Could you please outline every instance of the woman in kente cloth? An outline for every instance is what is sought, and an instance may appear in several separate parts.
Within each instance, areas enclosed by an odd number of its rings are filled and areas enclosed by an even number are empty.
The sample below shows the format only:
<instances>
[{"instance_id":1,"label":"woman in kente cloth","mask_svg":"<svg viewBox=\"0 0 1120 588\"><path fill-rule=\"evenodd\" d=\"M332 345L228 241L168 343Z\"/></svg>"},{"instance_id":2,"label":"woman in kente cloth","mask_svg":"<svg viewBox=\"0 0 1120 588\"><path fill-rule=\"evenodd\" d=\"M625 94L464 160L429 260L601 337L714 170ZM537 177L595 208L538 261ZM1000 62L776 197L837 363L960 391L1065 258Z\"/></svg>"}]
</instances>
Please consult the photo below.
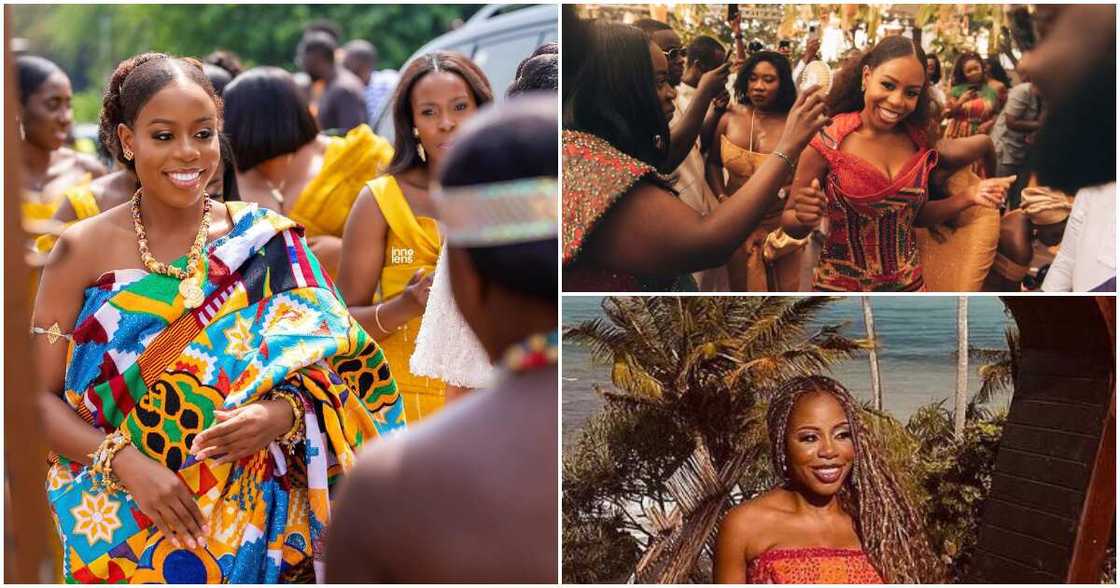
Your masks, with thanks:
<instances>
[{"instance_id":1,"label":"woman in kente cloth","mask_svg":"<svg viewBox=\"0 0 1120 588\"><path fill-rule=\"evenodd\" d=\"M795 101L776 147L744 185L704 217L677 198L668 181L655 172L667 156L669 134L666 113L672 112L672 92L666 92L668 63L662 50L634 26L602 21L583 22L567 10L565 18L565 47L563 97L563 270L565 291L619 291L695 289L689 273L725 264L778 199L779 188L791 180L796 161L811 136L828 122L822 94L811 87Z\"/></svg>"},{"instance_id":2,"label":"woman in kente cloth","mask_svg":"<svg viewBox=\"0 0 1120 588\"><path fill-rule=\"evenodd\" d=\"M318 577L333 483L353 466L357 446L404 427L403 407L381 350L351 317L294 222L252 204L214 201L203 190L220 162L221 104L197 61L148 52L119 64L104 96L100 137L142 184L131 201L65 229L44 270L31 330L45 391L39 400L52 460L46 487L63 545L63 571L67 582L267 583L312 580Z\"/></svg>"},{"instance_id":3,"label":"woman in kente cloth","mask_svg":"<svg viewBox=\"0 0 1120 588\"><path fill-rule=\"evenodd\" d=\"M1003 102L998 89L992 83L981 57L976 52L966 52L959 57L955 63L951 76L952 87L946 105L946 116L949 122L945 132L945 138L964 138L980 134L989 135L996 122ZM972 162L971 171L982 178L987 178L992 170L988 169L983 159Z\"/></svg>"},{"instance_id":4,"label":"woman in kente cloth","mask_svg":"<svg viewBox=\"0 0 1120 588\"><path fill-rule=\"evenodd\" d=\"M237 165L237 179L242 200L252 202L286 216L304 227L308 243L330 276L337 278L341 254L343 232L348 216L363 185L384 171L393 155L393 147L364 124L351 129L344 137L329 137L321 133L291 75L277 67L257 67L240 74L225 89L223 95L225 124Z\"/></svg>"},{"instance_id":5,"label":"woman in kente cloth","mask_svg":"<svg viewBox=\"0 0 1120 588\"><path fill-rule=\"evenodd\" d=\"M1014 177L986 179L952 194L947 194L950 175L993 150L991 140L985 135L934 143L928 135L930 102L924 54L911 40L897 35L884 40L839 73L828 98L833 122L809 143L811 148L803 151L782 219L783 230L794 239L804 238L827 216L827 236L813 278L813 289L828 291L924 291L925 287L914 227L936 227L972 206L999 208Z\"/></svg>"},{"instance_id":6,"label":"woman in kente cloth","mask_svg":"<svg viewBox=\"0 0 1120 588\"><path fill-rule=\"evenodd\" d=\"M498 371L491 385L463 397L400 436L363 448L357 467L347 479L338 499L338 521L328 540L327 579L330 583L558 583L558 442L557 219L557 102L553 96L518 96L486 108L463 126L439 171L432 190L446 231L448 269L455 303Z\"/></svg>"},{"instance_id":7,"label":"woman in kente cloth","mask_svg":"<svg viewBox=\"0 0 1120 588\"><path fill-rule=\"evenodd\" d=\"M494 100L490 85L481 68L459 53L439 51L417 57L402 71L393 99L392 113L395 131L395 151L386 173L367 183L361 190L345 228L343 256L338 283L352 314L382 344L403 398L408 421L414 423L441 409L461 389L448 390L443 381L411 373L410 366L443 238L438 227L438 219L428 186L454 141L458 127L471 118L481 106Z\"/></svg>"},{"instance_id":8,"label":"woman in kente cloth","mask_svg":"<svg viewBox=\"0 0 1120 588\"><path fill-rule=\"evenodd\" d=\"M755 584L786 583L805 584L936 583L945 581L945 571L926 539L922 514L908 498L899 475L886 460L879 440L865 422L859 405L839 382L823 376L796 376L773 394L766 414L772 467L781 484L731 509L720 524L714 558L714 579L716 583Z\"/></svg>"}]
</instances>

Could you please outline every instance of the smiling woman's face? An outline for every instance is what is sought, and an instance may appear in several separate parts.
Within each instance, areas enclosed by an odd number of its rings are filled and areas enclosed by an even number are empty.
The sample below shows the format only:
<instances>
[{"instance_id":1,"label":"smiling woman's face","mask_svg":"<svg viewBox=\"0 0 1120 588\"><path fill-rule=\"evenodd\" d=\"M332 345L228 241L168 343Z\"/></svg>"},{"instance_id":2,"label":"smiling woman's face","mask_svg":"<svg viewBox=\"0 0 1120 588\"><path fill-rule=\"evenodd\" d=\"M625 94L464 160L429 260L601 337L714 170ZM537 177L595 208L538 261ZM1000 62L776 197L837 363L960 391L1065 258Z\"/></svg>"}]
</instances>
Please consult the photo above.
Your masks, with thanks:
<instances>
[{"instance_id":1,"label":"smiling woman's face","mask_svg":"<svg viewBox=\"0 0 1120 588\"><path fill-rule=\"evenodd\" d=\"M799 398L793 408L789 418L786 439L789 473L789 479L799 486L819 496L832 496L838 492L849 475L856 454L850 424L842 405L833 395L822 392L807 392Z\"/></svg>"},{"instance_id":2,"label":"smiling woman's face","mask_svg":"<svg viewBox=\"0 0 1120 588\"><path fill-rule=\"evenodd\" d=\"M122 146L134 155L135 170L146 195L159 198L164 204L182 209L199 201L206 185L218 171L220 159L218 114L214 101L205 90L192 81L181 78L173 81L153 95L138 113L132 127L119 124L118 131Z\"/></svg>"},{"instance_id":3,"label":"smiling woman's face","mask_svg":"<svg viewBox=\"0 0 1120 588\"><path fill-rule=\"evenodd\" d=\"M865 66L863 70L863 80L865 109L869 123L880 130L891 130L917 109L918 101L926 81L925 66L914 56L905 56L883 62L873 69Z\"/></svg>"}]
</instances>

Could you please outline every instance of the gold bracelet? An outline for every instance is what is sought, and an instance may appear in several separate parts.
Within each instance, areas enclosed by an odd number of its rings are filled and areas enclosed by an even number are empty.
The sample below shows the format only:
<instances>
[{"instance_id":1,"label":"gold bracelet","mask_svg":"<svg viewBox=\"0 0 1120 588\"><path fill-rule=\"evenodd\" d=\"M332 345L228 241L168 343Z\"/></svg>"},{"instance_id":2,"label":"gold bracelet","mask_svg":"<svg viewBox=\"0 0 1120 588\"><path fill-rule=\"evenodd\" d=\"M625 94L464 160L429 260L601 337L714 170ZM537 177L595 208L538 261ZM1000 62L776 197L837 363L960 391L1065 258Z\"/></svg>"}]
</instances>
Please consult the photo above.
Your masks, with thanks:
<instances>
[{"instance_id":1,"label":"gold bracelet","mask_svg":"<svg viewBox=\"0 0 1120 588\"><path fill-rule=\"evenodd\" d=\"M791 177L796 175L796 165L790 157L784 153L778 150L774 150L772 153L776 156L780 158L789 168Z\"/></svg>"},{"instance_id":2,"label":"gold bracelet","mask_svg":"<svg viewBox=\"0 0 1120 588\"><path fill-rule=\"evenodd\" d=\"M389 334L389 330L385 329L380 321L379 316L382 307L384 303L379 303L375 308L375 323L378 329L383 333Z\"/></svg>"},{"instance_id":3,"label":"gold bracelet","mask_svg":"<svg viewBox=\"0 0 1120 588\"><path fill-rule=\"evenodd\" d=\"M282 435L278 438L278 442L289 450L296 444L304 439L304 417L305 411L302 399L296 393L286 390L274 389L272 393L272 399L282 399L286 401L292 409L294 420L292 426Z\"/></svg>"},{"instance_id":4,"label":"gold bracelet","mask_svg":"<svg viewBox=\"0 0 1120 588\"><path fill-rule=\"evenodd\" d=\"M91 476L91 488L96 491L112 492L123 489L119 481L113 473L112 468L112 461L116 454L130 443L128 436L120 429L106 436L95 452L88 454L92 461L89 469Z\"/></svg>"}]
</instances>

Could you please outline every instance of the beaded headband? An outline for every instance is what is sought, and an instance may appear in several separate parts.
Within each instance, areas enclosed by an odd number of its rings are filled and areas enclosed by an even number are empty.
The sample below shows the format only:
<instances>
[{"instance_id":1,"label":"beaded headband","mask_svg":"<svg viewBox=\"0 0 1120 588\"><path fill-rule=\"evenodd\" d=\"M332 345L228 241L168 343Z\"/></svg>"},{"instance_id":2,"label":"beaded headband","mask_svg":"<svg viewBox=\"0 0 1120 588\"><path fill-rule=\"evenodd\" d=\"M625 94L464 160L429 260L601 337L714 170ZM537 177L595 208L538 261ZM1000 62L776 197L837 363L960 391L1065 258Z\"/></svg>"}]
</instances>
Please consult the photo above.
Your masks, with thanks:
<instances>
[{"instance_id":1,"label":"beaded headband","mask_svg":"<svg viewBox=\"0 0 1120 588\"><path fill-rule=\"evenodd\" d=\"M558 231L558 180L554 177L538 177L503 182L448 188L437 187L434 191L434 199L438 207L441 221L445 228L445 237L449 245L459 247L474 247L507 245L556 238Z\"/></svg>"}]
</instances>

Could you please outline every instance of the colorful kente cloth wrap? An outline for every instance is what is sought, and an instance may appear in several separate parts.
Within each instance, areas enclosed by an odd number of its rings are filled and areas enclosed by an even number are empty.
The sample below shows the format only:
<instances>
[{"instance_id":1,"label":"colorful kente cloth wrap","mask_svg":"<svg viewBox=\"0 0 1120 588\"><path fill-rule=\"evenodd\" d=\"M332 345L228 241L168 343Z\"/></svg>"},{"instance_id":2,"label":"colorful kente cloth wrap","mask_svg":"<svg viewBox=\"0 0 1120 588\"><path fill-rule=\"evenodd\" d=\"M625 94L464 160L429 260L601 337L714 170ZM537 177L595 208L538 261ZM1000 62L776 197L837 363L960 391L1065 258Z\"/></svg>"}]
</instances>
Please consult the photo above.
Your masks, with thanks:
<instances>
[{"instance_id":1,"label":"colorful kente cloth wrap","mask_svg":"<svg viewBox=\"0 0 1120 588\"><path fill-rule=\"evenodd\" d=\"M696 290L695 283L689 275L669 279L639 276L612 271L598 266L580 257L583 247L605 214L624 196L640 182L656 175L656 170L651 166L618 150L606 140L586 132L563 130L562 134L563 152L562 231L563 255L563 290L568 291L591 291Z\"/></svg>"},{"instance_id":2,"label":"colorful kente cloth wrap","mask_svg":"<svg viewBox=\"0 0 1120 588\"><path fill-rule=\"evenodd\" d=\"M87 467L56 456L48 474L48 494L63 543L63 568L67 582L252 583L303 582L321 579L324 532L330 521L330 488L353 465L357 446L404 428L403 407L381 349L354 320L292 221L252 204L229 203L234 229L208 246L203 258L205 302L197 309L185 310L176 279L136 269L109 272L87 289L68 354L64 399L83 419L101 431L124 430L139 451L176 472L195 497L210 530L204 549L177 549L153 525L126 491L93 490ZM232 465L197 460L187 453L196 435L214 424L214 409L230 410L265 398L274 389L296 394L305 406L306 440L287 453L276 443ZM184 268L185 256L171 265Z\"/></svg>"},{"instance_id":3,"label":"colorful kente cloth wrap","mask_svg":"<svg viewBox=\"0 0 1120 588\"><path fill-rule=\"evenodd\" d=\"M1001 102L998 92L987 84L981 84L977 90L976 97L962 104L957 112L949 119L944 136L951 139L956 138L964 138L978 134L981 125L995 118L999 113L999 106ZM977 87L971 84L961 84L951 88L951 95L954 99L959 98L969 90ZM981 159L970 165L970 170L981 178L987 178L987 172Z\"/></svg>"},{"instance_id":4,"label":"colorful kente cloth wrap","mask_svg":"<svg viewBox=\"0 0 1120 588\"><path fill-rule=\"evenodd\" d=\"M747 584L881 584L884 582L861 549L822 548L775 548L767 551L748 563Z\"/></svg>"},{"instance_id":5,"label":"colorful kente cloth wrap","mask_svg":"<svg viewBox=\"0 0 1120 588\"><path fill-rule=\"evenodd\" d=\"M927 147L925 133L908 125L905 129L918 149L893 179L887 178L882 171L859 156L841 151L838 147L846 137L862 124L858 111L835 116L832 124L823 131L827 141L819 134L809 142L827 161L829 170L824 189L827 196L828 235L813 280L814 289L829 291L914 291L925 290L914 226L915 219L928 198L929 174L938 161L937 152Z\"/></svg>"}]
</instances>

